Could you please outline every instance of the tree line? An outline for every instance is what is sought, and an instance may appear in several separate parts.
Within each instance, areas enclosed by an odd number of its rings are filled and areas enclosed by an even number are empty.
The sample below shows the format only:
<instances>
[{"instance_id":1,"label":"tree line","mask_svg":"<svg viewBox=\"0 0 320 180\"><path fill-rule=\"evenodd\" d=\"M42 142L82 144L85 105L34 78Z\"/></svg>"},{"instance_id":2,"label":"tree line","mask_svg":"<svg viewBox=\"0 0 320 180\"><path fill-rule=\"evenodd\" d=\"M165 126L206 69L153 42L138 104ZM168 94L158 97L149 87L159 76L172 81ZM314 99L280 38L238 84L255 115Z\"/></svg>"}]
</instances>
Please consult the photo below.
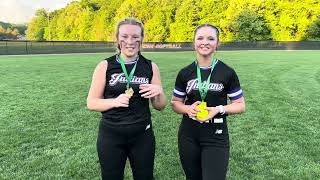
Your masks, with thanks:
<instances>
[{"instance_id":1,"label":"tree line","mask_svg":"<svg viewBox=\"0 0 320 180\"><path fill-rule=\"evenodd\" d=\"M25 31L27 28L27 26L25 25L19 25L13 24L2 22L0 20L0 40L7 39L11 39L15 40L19 38L19 36L21 36L25 35Z\"/></svg>"},{"instance_id":2,"label":"tree line","mask_svg":"<svg viewBox=\"0 0 320 180\"><path fill-rule=\"evenodd\" d=\"M61 9L49 12L44 9L39 9L29 24L26 32L28 40L65 40L98 41L114 41L115 26L118 21L126 17L135 17L143 22L146 32L145 41L150 42L189 42L193 40L193 30L199 25L205 23L210 23L219 27L220 31L220 39L223 41L258 41L263 40L286 41L320 40L320 0L107 0L82 0L70 3L65 7Z\"/></svg>"}]
</instances>

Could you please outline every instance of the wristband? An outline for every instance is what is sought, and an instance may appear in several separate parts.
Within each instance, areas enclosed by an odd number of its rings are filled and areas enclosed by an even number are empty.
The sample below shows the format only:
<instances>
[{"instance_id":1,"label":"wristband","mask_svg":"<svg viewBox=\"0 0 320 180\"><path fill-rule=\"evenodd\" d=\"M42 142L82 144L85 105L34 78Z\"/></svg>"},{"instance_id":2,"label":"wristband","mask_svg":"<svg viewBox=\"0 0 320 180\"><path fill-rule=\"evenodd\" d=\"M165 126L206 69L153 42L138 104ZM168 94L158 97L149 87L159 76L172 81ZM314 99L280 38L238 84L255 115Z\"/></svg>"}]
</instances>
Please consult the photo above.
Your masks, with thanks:
<instances>
[{"instance_id":1,"label":"wristband","mask_svg":"<svg viewBox=\"0 0 320 180\"><path fill-rule=\"evenodd\" d=\"M223 115L225 114L225 107L221 105L218 106L219 112L222 116Z\"/></svg>"}]
</instances>

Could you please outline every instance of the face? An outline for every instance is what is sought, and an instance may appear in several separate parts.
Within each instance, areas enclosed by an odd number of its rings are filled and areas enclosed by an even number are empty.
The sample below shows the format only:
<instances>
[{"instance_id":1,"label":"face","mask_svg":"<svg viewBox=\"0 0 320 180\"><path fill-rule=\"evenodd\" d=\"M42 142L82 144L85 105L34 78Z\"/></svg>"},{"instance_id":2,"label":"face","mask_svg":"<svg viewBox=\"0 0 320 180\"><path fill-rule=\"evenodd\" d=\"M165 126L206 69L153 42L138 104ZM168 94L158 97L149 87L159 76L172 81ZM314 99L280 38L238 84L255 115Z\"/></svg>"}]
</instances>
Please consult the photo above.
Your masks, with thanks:
<instances>
[{"instance_id":1,"label":"face","mask_svg":"<svg viewBox=\"0 0 320 180\"><path fill-rule=\"evenodd\" d=\"M208 56L212 55L215 51L218 45L218 39L216 30L211 27L202 27L196 32L195 37L194 44L196 52L200 55L203 56Z\"/></svg>"},{"instance_id":2,"label":"face","mask_svg":"<svg viewBox=\"0 0 320 180\"><path fill-rule=\"evenodd\" d=\"M141 28L139 26L135 25L134 25L124 24L126 25L121 25L119 29L118 42L120 46L121 52L122 55L126 58L132 58L137 56L140 49L140 45L142 40L141 32Z\"/></svg>"}]
</instances>

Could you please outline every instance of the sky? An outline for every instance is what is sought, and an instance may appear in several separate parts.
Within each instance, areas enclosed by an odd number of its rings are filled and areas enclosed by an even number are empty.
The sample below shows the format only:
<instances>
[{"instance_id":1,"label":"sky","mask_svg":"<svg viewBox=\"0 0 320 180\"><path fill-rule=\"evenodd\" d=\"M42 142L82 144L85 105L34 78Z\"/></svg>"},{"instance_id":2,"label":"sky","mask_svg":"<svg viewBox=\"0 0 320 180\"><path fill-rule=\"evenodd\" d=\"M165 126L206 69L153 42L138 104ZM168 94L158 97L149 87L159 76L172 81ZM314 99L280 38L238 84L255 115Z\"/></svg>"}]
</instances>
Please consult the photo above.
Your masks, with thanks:
<instances>
[{"instance_id":1,"label":"sky","mask_svg":"<svg viewBox=\"0 0 320 180\"><path fill-rule=\"evenodd\" d=\"M76 0L0 0L0 21L12 23L25 23L29 22L34 15L36 10L42 8L44 8L50 11L51 11L65 7L67 4Z\"/></svg>"}]
</instances>

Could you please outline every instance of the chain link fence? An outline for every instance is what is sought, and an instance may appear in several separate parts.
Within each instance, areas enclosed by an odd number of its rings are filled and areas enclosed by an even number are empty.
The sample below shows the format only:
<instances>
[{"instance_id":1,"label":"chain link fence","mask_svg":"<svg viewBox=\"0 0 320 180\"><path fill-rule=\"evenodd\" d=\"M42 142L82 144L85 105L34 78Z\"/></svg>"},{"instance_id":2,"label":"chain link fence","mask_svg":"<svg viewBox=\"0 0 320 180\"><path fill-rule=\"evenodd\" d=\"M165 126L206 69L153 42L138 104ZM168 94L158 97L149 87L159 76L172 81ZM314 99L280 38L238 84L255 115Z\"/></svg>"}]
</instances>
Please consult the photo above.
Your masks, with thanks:
<instances>
[{"instance_id":1,"label":"chain link fence","mask_svg":"<svg viewBox=\"0 0 320 180\"><path fill-rule=\"evenodd\" d=\"M116 52L116 44L113 42L91 41L20 41L2 40L0 43L0 55L11 55L34 54L52 54L75 53L89 53ZM288 42L266 41L258 41L256 42L224 42L220 43L219 50L287 50L320 50L320 41L310 41ZM193 50L193 42L179 42L175 43L167 42L147 42L143 44L143 51L191 51Z\"/></svg>"}]
</instances>

